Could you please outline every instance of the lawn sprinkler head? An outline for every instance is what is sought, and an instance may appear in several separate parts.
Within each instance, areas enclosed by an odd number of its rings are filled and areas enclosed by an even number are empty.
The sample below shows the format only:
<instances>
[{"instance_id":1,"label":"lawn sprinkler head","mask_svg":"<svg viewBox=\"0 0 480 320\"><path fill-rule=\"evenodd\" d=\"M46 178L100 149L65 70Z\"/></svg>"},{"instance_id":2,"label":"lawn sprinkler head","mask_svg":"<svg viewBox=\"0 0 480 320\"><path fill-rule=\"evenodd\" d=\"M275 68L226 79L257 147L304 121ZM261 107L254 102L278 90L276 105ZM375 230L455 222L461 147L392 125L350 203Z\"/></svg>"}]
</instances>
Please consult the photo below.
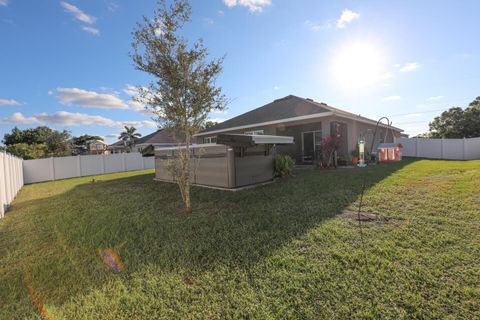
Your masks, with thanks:
<instances>
[{"instance_id":1,"label":"lawn sprinkler head","mask_svg":"<svg viewBox=\"0 0 480 320\"><path fill-rule=\"evenodd\" d=\"M367 166L367 164L365 162L365 142L364 140L360 140L358 143L359 149L359 161L357 165L357 166L362 168Z\"/></svg>"}]
</instances>

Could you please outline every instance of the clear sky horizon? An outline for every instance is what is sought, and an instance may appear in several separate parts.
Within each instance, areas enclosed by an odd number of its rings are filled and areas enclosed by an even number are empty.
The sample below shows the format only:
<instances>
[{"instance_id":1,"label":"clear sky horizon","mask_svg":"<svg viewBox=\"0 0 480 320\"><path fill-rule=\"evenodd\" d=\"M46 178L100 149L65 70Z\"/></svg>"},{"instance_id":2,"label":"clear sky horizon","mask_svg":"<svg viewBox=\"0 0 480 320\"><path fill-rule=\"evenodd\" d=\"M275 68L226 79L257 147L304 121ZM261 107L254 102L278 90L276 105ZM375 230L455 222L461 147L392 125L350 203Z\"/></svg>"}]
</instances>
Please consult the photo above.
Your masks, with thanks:
<instances>
[{"instance_id":1,"label":"clear sky horizon","mask_svg":"<svg viewBox=\"0 0 480 320\"><path fill-rule=\"evenodd\" d=\"M480 1L365 1L267 0L192 0L193 12L191 23L186 26L184 34L190 41L202 37L213 58L226 55L223 72L217 83L232 102L225 113L210 115L213 120L225 120L290 94L308 98L375 119L388 115L395 125L414 135L428 131L428 122L442 111L454 106L465 107L480 94L480 49L478 21ZM156 1L86 0L46 1L0 0L0 139L15 126L23 129L43 124L59 130L67 129L74 135L89 134L103 136L109 142L114 142L125 124L136 126L143 135L155 131L155 124L139 105L131 102L132 86L148 84L150 77L134 68L130 57L132 32L143 16L152 16Z\"/></svg>"}]
</instances>

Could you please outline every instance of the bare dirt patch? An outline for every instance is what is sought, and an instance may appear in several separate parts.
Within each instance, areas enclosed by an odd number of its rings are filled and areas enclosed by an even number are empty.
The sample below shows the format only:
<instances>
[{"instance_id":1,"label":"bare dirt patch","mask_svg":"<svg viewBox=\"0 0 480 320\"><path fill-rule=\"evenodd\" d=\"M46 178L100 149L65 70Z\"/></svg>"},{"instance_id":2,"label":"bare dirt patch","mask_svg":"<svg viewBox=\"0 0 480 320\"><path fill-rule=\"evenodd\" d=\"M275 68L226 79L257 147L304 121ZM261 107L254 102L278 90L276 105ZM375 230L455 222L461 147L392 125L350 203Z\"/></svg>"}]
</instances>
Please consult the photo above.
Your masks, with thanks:
<instances>
[{"instance_id":1,"label":"bare dirt patch","mask_svg":"<svg viewBox=\"0 0 480 320\"><path fill-rule=\"evenodd\" d=\"M365 212L361 212L359 215L358 212L351 211L345 210L338 215L341 217L350 219L358 221L367 222L387 223L390 219L387 217L381 216L377 214Z\"/></svg>"}]
</instances>

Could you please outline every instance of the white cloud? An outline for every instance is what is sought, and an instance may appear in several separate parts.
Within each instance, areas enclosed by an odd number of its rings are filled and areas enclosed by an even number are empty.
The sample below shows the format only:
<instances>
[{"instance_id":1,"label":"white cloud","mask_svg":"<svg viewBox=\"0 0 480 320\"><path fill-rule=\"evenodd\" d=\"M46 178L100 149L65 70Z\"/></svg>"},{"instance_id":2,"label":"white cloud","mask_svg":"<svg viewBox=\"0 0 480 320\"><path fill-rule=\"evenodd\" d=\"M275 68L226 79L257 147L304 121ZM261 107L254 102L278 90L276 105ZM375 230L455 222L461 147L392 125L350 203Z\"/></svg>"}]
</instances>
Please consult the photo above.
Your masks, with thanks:
<instances>
[{"instance_id":1,"label":"white cloud","mask_svg":"<svg viewBox=\"0 0 480 320\"><path fill-rule=\"evenodd\" d=\"M332 25L331 21L328 21L322 24L308 20L305 20L304 24L313 31L316 32L325 29L327 29L331 28Z\"/></svg>"},{"instance_id":2,"label":"white cloud","mask_svg":"<svg viewBox=\"0 0 480 320\"><path fill-rule=\"evenodd\" d=\"M82 30L83 30L91 34L95 35L99 35L100 31L97 29L93 27L86 26L82 26Z\"/></svg>"},{"instance_id":3,"label":"white cloud","mask_svg":"<svg viewBox=\"0 0 480 320\"><path fill-rule=\"evenodd\" d=\"M336 25L339 28L345 28L347 24L351 23L352 22L360 17L360 14L351 10L347 9L345 9L342 13L339 19L337 20Z\"/></svg>"},{"instance_id":4,"label":"white cloud","mask_svg":"<svg viewBox=\"0 0 480 320\"><path fill-rule=\"evenodd\" d=\"M218 13L217 11L218 15L223 16L225 14L223 10L218 10Z\"/></svg>"},{"instance_id":5,"label":"white cloud","mask_svg":"<svg viewBox=\"0 0 480 320\"><path fill-rule=\"evenodd\" d=\"M3 6L7 6L8 4L8 0L0 0L0 5Z\"/></svg>"},{"instance_id":6,"label":"white cloud","mask_svg":"<svg viewBox=\"0 0 480 320\"><path fill-rule=\"evenodd\" d=\"M134 85L127 84L125 88L123 90L126 94L130 96L134 96L138 95L138 91L137 87L133 86Z\"/></svg>"},{"instance_id":7,"label":"white cloud","mask_svg":"<svg viewBox=\"0 0 480 320\"><path fill-rule=\"evenodd\" d=\"M220 123L226 121L226 119L220 118L208 118L208 121L217 122L215 123Z\"/></svg>"},{"instance_id":8,"label":"white cloud","mask_svg":"<svg viewBox=\"0 0 480 320\"><path fill-rule=\"evenodd\" d=\"M124 126L133 126L137 128L146 127L157 127L155 122L150 120L130 121L117 121L98 115L91 115L80 113L72 113L64 111L59 111L52 114L44 113L36 114L32 116L25 116L21 113L17 112L6 118L0 119L0 124L51 124L65 126L74 126L91 125L122 128Z\"/></svg>"},{"instance_id":9,"label":"white cloud","mask_svg":"<svg viewBox=\"0 0 480 320\"><path fill-rule=\"evenodd\" d=\"M59 103L70 106L73 105L82 107L93 108L111 109L113 108L120 109L124 109L128 108L128 105L118 97L112 94L101 94L93 91L89 91L77 88L58 88L57 91L60 94L57 96Z\"/></svg>"},{"instance_id":10,"label":"white cloud","mask_svg":"<svg viewBox=\"0 0 480 320\"><path fill-rule=\"evenodd\" d=\"M93 25L96 22L97 18L93 16L87 14L83 11L74 5L67 2L60 2L61 6L68 12L72 14L78 21L85 23L89 25ZM99 29L95 28L91 26L87 26L83 25L82 30L93 35L94 35L98 36L100 33Z\"/></svg>"},{"instance_id":11,"label":"white cloud","mask_svg":"<svg viewBox=\"0 0 480 320\"><path fill-rule=\"evenodd\" d=\"M88 24L92 24L96 22L96 18L87 14L77 7L69 3L65 2L61 1L63 2L60 2L61 6L68 12L72 14L76 19L80 21Z\"/></svg>"},{"instance_id":12,"label":"white cloud","mask_svg":"<svg viewBox=\"0 0 480 320\"><path fill-rule=\"evenodd\" d=\"M420 66L418 63L414 62L408 62L410 63L406 63L400 68L400 72L409 72L417 70Z\"/></svg>"},{"instance_id":13,"label":"white cloud","mask_svg":"<svg viewBox=\"0 0 480 320\"><path fill-rule=\"evenodd\" d=\"M383 98L383 101L396 101L401 100L401 96L395 95L397 96L390 96Z\"/></svg>"},{"instance_id":14,"label":"white cloud","mask_svg":"<svg viewBox=\"0 0 480 320\"><path fill-rule=\"evenodd\" d=\"M25 117L22 113L18 112L14 112L11 116L1 119L0 120L0 124L39 124L40 122L39 120L34 117Z\"/></svg>"},{"instance_id":15,"label":"white cloud","mask_svg":"<svg viewBox=\"0 0 480 320\"><path fill-rule=\"evenodd\" d=\"M444 98L444 96L440 96L442 95L438 96L433 96L426 99L426 101L436 101L440 100Z\"/></svg>"},{"instance_id":16,"label":"white cloud","mask_svg":"<svg viewBox=\"0 0 480 320\"><path fill-rule=\"evenodd\" d=\"M275 86L272 88L276 91L280 90L280 87L279 86Z\"/></svg>"},{"instance_id":17,"label":"white cloud","mask_svg":"<svg viewBox=\"0 0 480 320\"><path fill-rule=\"evenodd\" d=\"M0 106L19 106L23 104L13 99L1 99L0 97Z\"/></svg>"},{"instance_id":18,"label":"white cloud","mask_svg":"<svg viewBox=\"0 0 480 320\"><path fill-rule=\"evenodd\" d=\"M119 7L120 6L116 3L112 1L113 2L109 2L107 6L107 9L111 12L115 12Z\"/></svg>"},{"instance_id":19,"label":"white cloud","mask_svg":"<svg viewBox=\"0 0 480 320\"><path fill-rule=\"evenodd\" d=\"M238 5L247 7L251 12L261 12L265 6L269 5L271 4L271 0L223 0L224 4L229 7L233 7Z\"/></svg>"},{"instance_id":20,"label":"white cloud","mask_svg":"<svg viewBox=\"0 0 480 320\"><path fill-rule=\"evenodd\" d=\"M135 111L143 114L150 115L154 115L154 114L151 109L146 109L146 103L143 103L139 101L137 101L139 94L138 88L132 85L127 84L125 88L123 89L124 93L125 93L131 97L131 99L127 103L130 108Z\"/></svg>"}]
</instances>

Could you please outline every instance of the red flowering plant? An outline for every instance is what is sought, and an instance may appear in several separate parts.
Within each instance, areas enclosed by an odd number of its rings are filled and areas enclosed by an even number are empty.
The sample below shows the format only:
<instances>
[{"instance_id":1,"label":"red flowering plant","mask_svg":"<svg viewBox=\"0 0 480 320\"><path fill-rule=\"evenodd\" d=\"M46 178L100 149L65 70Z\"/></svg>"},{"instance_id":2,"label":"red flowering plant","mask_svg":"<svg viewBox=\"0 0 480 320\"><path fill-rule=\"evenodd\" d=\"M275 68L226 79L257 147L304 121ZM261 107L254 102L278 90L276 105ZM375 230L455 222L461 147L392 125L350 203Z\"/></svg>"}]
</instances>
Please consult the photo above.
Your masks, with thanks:
<instances>
[{"instance_id":1,"label":"red flowering plant","mask_svg":"<svg viewBox=\"0 0 480 320\"><path fill-rule=\"evenodd\" d=\"M326 136L322 138L320 145L321 157L320 156L319 166L322 168L328 168L333 166L334 162L334 158L335 152L339 149L341 140L337 137L326 135Z\"/></svg>"}]
</instances>

